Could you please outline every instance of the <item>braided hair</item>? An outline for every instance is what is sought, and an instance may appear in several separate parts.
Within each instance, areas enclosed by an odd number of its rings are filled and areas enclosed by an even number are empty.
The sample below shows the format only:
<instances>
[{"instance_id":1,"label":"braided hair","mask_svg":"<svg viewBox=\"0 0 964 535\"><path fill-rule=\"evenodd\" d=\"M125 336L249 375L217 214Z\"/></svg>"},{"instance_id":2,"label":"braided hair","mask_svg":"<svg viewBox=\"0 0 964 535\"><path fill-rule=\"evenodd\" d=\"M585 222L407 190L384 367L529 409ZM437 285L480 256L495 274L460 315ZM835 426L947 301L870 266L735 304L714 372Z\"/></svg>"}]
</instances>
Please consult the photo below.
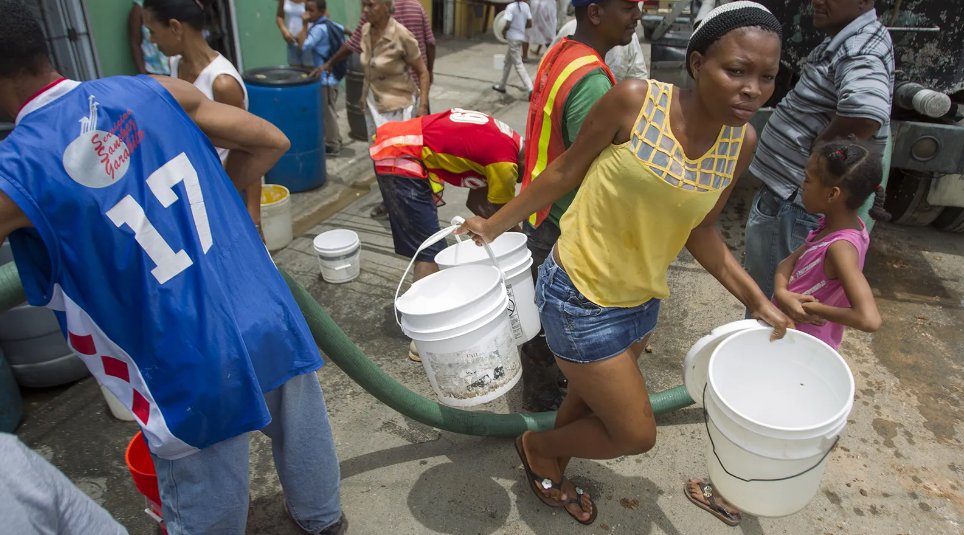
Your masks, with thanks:
<instances>
[{"instance_id":1,"label":"braided hair","mask_svg":"<svg viewBox=\"0 0 964 535\"><path fill-rule=\"evenodd\" d=\"M852 135L850 139L829 141L816 146L811 155L824 163L827 174L821 177L821 182L828 186L837 186L847 192L846 207L857 210L872 193L876 196L869 215L876 220L889 221L891 216L884 208L885 192L881 185L882 174L882 155L863 141L857 141Z\"/></svg>"},{"instance_id":2,"label":"braided hair","mask_svg":"<svg viewBox=\"0 0 964 535\"><path fill-rule=\"evenodd\" d=\"M736 29L747 27L759 28L764 31L776 34L782 40L782 31L780 22L772 13L759 3L746 0L740 0L720 5L713 9L703 18L696 22L696 26L689 40L685 58L688 75L693 76L689 61L693 52L699 52L705 55L709 48L727 34Z\"/></svg>"}]
</instances>

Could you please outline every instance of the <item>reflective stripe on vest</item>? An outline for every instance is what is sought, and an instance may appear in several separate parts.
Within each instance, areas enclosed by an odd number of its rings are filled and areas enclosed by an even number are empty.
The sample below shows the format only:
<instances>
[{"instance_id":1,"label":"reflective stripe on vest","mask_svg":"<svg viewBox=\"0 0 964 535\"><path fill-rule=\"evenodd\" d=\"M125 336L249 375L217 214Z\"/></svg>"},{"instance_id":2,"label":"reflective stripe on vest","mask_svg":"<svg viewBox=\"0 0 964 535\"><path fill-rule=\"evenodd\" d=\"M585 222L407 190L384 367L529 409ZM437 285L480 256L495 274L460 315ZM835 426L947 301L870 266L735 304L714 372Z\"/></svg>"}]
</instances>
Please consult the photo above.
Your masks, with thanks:
<instances>
[{"instance_id":1,"label":"reflective stripe on vest","mask_svg":"<svg viewBox=\"0 0 964 535\"><path fill-rule=\"evenodd\" d=\"M558 91L563 84L575 70L587 65L599 61L595 56L583 56L570 63L560 74L553 84L543 110L543 121L540 129L537 160L532 170L532 181L547 167L549 143L552 127L552 111Z\"/></svg>"},{"instance_id":2,"label":"reflective stripe on vest","mask_svg":"<svg viewBox=\"0 0 964 535\"><path fill-rule=\"evenodd\" d=\"M522 190L526 189L565 149L562 128L565 104L572 89L587 75L597 69L602 69L613 85L616 81L603 60L594 49L582 43L566 38L558 43L543 57L536 75L536 86L533 98L533 105L527 118L526 135L530 142L525 150L526 167L523 173ZM551 204L540 209L527 220L536 227L549 215ZM558 117L554 123L553 116Z\"/></svg>"},{"instance_id":3,"label":"reflective stripe on vest","mask_svg":"<svg viewBox=\"0 0 964 535\"><path fill-rule=\"evenodd\" d=\"M373 161L376 173L382 175L396 175L411 178L424 179L429 176L421 161L421 155L424 142L421 118L414 118L406 121L388 122L377 128L375 142L369 149L370 156Z\"/></svg>"}]
</instances>

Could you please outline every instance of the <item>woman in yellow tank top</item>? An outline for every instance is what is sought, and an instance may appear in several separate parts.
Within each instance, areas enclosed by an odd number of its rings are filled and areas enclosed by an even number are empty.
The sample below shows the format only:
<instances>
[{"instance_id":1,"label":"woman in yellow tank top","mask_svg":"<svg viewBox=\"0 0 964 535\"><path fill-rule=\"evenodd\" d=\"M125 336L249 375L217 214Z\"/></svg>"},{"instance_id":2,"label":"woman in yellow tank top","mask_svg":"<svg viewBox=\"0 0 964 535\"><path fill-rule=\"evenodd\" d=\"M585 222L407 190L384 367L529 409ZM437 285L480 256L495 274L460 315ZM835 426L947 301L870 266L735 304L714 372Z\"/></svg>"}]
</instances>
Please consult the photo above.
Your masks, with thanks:
<instances>
[{"instance_id":1,"label":"woman in yellow tank top","mask_svg":"<svg viewBox=\"0 0 964 535\"><path fill-rule=\"evenodd\" d=\"M724 287L750 309L755 317L774 325L774 337L781 337L793 323L764 295L728 249L714 225L737 179L749 165L756 143L756 132L745 123L772 94L780 56L780 23L756 2L736 1L714 9L696 29L687 52L687 66L695 87L686 91L661 82L627 80L617 85L593 107L572 147L552 163L533 184L489 219L471 218L460 231L487 242L576 187L580 189L561 223L561 238L541 269L535 295L548 343L570 385L552 431L523 433L515 442L533 491L547 505L564 508L580 523L591 523L597 515L593 500L563 476L570 457L605 459L648 451L655 444L656 428L644 379L635 361L656 323L660 300L668 296L667 268L684 246Z\"/></svg>"}]
</instances>

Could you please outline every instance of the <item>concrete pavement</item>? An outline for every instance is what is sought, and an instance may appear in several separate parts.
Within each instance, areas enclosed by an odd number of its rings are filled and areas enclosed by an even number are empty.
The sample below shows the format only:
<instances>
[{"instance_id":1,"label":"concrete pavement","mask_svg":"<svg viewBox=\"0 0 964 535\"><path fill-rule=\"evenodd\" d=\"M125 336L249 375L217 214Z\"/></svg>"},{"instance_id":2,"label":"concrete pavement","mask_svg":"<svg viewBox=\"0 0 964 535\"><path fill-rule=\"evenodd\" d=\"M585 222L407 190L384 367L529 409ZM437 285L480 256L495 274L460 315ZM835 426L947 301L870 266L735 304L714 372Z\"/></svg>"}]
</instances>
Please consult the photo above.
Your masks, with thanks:
<instances>
[{"instance_id":1,"label":"concrete pavement","mask_svg":"<svg viewBox=\"0 0 964 535\"><path fill-rule=\"evenodd\" d=\"M318 373L326 394L342 471L342 500L354 533L540 534L559 533L613 533L876 534L959 533L964 519L962 398L961 349L964 345L964 237L934 231L882 224L876 229L866 269L886 324L876 335L848 332L841 350L857 381L857 397L845 437L832 455L819 492L807 508L791 517L772 519L747 517L739 528L729 528L688 502L682 492L685 478L705 475L703 413L692 407L660 418L657 447L646 454L605 461L575 460L569 469L573 479L595 496L601 514L593 527L581 527L560 510L547 508L530 493L510 440L458 435L429 428L386 408L331 364ZM405 358L408 342L393 321L392 297L407 260L393 254L387 221L371 220L366 213L378 200L362 144L355 142L330 164L330 183L316 192L296 196L296 241L275 255L276 261L310 291L354 341L389 374L420 394L432 396L422 367ZM111 419L95 385L88 379L32 412L18 433L135 533L150 533L153 527L123 463L123 449L136 426ZM682 357L693 342L716 326L742 317L742 307L684 251L669 272L672 297L664 303L652 353L639 359L651 391L679 385ZM520 87L505 97L487 89L498 75L492 68L492 54L503 52L503 46L489 41L441 41L432 96L433 110L457 105L492 113L516 128L523 128L527 106ZM297 532L284 516L280 485L275 477L268 440L257 433L252 438L250 533L279 534ZM362 238L362 273L357 280L340 286L322 282L311 246L312 237L330 228L351 228ZM737 255L742 249L742 228L754 184L741 184L721 222L721 232ZM464 191L448 187L440 219L465 214ZM518 411L520 386L509 395L478 410Z\"/></svg>"}]
</instances>

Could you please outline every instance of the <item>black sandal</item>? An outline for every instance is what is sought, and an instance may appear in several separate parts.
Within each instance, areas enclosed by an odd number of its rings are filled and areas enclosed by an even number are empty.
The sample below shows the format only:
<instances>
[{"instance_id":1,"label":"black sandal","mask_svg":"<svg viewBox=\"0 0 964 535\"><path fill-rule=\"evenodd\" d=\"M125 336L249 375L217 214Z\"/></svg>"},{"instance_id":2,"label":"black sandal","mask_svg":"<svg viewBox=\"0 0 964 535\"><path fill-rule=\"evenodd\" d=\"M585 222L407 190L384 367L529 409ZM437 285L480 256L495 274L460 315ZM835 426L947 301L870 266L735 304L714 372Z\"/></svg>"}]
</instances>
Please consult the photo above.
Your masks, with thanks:
<instances>
[{"instance_id":1,"label":"black sandal","mask_svg":"<svg viewBox=\"0 0 964 535\"><path fill-rule=\"evenodd\" d=\"M563 506L568 514L579 523L585 525L590 525L597 519L598 510L595 503L591 497L586 496L592 508L589 518L584 520L568 509L567 505L574 504L579 506L581 512L584 512L581 500L586 494L584 490L577 486L573 485L575 490L575 497L570 498L563 503ZM564 479L563 483L569 480Z\"/></svg>"},{"instance_id":2,"label":"black sandal","mask_svg":"<svg viewBox=\"0 0 964 535\"><path fill-rule=\"evenodd\" d=\"M531 467L529 466L522 442L522 434L515 439L515 448L520 459L527 476L527 485L540 500L545 504L551 507L563 507L567 502L549 497L541 490L548 491L555 489L562 493L562 480L558 483L553 482L550 478L541 476L532 471Z\"/></svg>"},{"instance_id":3,"label":"black sandal","mask_svg":"<svg viewBox=\"0 0 964 535\"><path fill-rule=\"evenodd\" d=\"M521 435L515 439L515 447L527 477L527 484L536 496L546 505L555 508L562 508L578 522L584 525L591 525L596 519L598 510L594 501L589 497L589 501L592 507L592 511L589 518L584 520L568 509L567 505L576 504L582 510L581 500L585 494L585 490L573 485L575 496L566 500L554 499L544 493L554 490L558 490L560 494L566 494L561 487L567 482L572 483L564 477L559 483L553 482L550 478L541 476L533 471L529 465L524 449Z\"/></svg>"},{"instance_id":4,"label":"black sandal","mask_svg":"<svg viewBox=\"0 0 964 535\"><path fill-rule=\"evenodd\" d=\"M714 494L714 488L711 483L700 480L688 480L684 489L686 497L693 503L711 514L729 526L736 526L742 521L742 515L738 510L732 511L727 507L718 501ZM706 502L705 503L692 496L690 489L690 484L697 483Z\"/></svg>"}]
</instances>

